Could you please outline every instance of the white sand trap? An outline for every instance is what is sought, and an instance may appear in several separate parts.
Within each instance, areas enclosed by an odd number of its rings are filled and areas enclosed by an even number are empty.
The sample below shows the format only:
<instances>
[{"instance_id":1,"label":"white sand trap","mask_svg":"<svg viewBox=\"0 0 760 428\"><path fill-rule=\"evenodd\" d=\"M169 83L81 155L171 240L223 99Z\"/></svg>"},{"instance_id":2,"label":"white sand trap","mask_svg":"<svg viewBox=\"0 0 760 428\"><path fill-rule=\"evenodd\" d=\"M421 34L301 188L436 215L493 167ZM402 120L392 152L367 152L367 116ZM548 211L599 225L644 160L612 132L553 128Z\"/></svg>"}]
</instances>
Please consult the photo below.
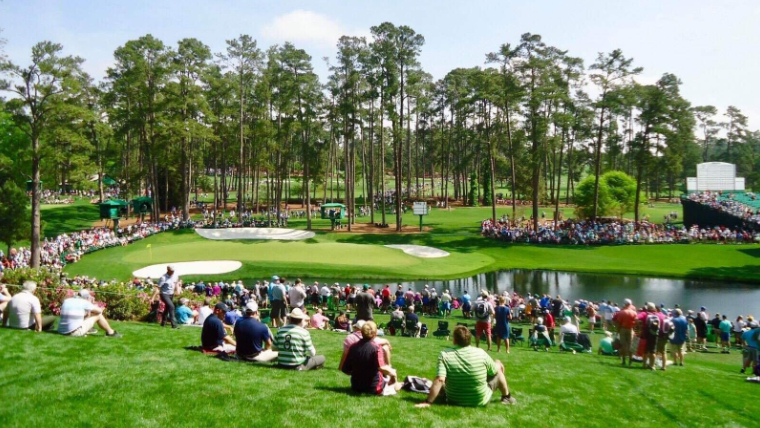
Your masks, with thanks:
<instances>
[{"instance_id":1,"label":"white sand trap","mask_svg":"<svg viewBox=\"0 0 760 428\"><path fill-rule=\"evenodd\" d=\"M406 254L422 258L437 258L446 257L450 255L448 252L432 247L416 245L385 245L385 247L402 250Z\"/></svg>"},{"instance_id":2,"label":"white sand trap","mask_svg":"<svg viewBox=\"0 0 760 428\"><path fill-rule=\"evenodd\" d=\"M198 234L206 239L219 240L303 240L313 238L316 233L309 231L275 228L238 228L216 229L200 229L195 229Z\"/></svg>"},{"instance_id":3,"label":"white sand trap","mask_svg":"<svg viewBox=\"0 0 760 428\"><path fill-rule=\"evenodd\" d=\"M165 273L167 265L171 264L174 268L178 276L209 274L221 274L235 271L241 267L242 263L238 261L194 261L192 262L182 262L158 264L148 266L133 272L134 276L140 278L158 278Z\"/></svg>"}]
</instances>

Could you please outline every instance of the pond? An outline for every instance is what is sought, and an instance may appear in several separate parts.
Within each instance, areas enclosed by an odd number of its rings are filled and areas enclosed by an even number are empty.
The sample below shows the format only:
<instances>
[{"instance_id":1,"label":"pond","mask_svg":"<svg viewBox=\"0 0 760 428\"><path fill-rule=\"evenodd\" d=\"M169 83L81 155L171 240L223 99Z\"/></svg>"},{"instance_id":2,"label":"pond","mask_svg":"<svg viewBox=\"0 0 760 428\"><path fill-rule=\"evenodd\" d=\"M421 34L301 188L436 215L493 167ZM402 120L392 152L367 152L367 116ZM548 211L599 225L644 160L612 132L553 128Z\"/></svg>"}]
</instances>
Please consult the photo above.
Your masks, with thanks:
<instances>
[{"instance_id":1,"label":"pond","mask_svg":"<svg viewBox=\"0 0 760 428\"><path fill-rule=\"evenodd\" d=\"M464 289L474 296L481 289L485 289L492 293L505 291L514 292L524 296L528 293L550 294L552 296L561 295L564 299L572 301L582 299L595 301L610 300L619 304L626 298L630 298L638 307L649 301L671 308L678 304L681 308L698 311L701 306L706 306L711 316L716 313L727 314L732 321L738 314L760 316L760 287L751 285L718 281L660 278L620 275L563 272L532 270L508 270L482 274L454 280L440 281L412 281L388 282L366 281L374 288L380 288L386 283L391 285L395 291L396 284L402 284L405 291L410 287L418 291L424 288L425 283L441 292L445 289L449 289L455 297L463 295ZM343 284L347 281L327 279L303 279L310 285L314 280L330 283L338 282Z\"/></svg>"}]
</instances>

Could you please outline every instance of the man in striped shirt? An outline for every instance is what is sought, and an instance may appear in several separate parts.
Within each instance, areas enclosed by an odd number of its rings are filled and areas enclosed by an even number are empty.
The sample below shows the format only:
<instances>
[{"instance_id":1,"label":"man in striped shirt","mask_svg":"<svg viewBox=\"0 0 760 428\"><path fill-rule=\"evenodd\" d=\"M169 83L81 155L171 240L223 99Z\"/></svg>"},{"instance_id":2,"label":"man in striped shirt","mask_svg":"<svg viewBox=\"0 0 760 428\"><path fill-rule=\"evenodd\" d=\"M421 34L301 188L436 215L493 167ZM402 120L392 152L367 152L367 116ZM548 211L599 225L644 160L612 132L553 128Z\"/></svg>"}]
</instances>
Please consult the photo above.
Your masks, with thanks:
<instances>
[{"instance_id":1,"label":"man in striped shirt","mask_svg":"<svg viewBox=\"0 0 760 428\"><path fill-rule=\"evenodd\" d=\"M321 355L317 355L309 333L303 326L304 322L308 320L308 316L299 308L295 308L289 313L287 325L279 329L274 341L273 348L279 352L278 357L278 365L283 368L298 370L303 371L322 368L325 363L325 357Z\"/></svg>"},{"instance_id":2,"label":"man in striped shirt","mask_svg":"<svg viewBox=\"0 0 760 428\"><path fill-rule=\"evenodd\" d=\"M473 407L486 405L490 400L493 392L497 389L501 392L501 403L507 405L515 404L516 400L511 396L504 373L504 366L499 360L495 361L482 349L470 346L471 342L471 332L464 326L457 326L454 330L452 336L455 347L447 349L441 352L438 362L437 375L425 402L417 404L416 407L422 408L429 407L439 396L443 396L450 404Z\"/></svg>"}]
</instances>

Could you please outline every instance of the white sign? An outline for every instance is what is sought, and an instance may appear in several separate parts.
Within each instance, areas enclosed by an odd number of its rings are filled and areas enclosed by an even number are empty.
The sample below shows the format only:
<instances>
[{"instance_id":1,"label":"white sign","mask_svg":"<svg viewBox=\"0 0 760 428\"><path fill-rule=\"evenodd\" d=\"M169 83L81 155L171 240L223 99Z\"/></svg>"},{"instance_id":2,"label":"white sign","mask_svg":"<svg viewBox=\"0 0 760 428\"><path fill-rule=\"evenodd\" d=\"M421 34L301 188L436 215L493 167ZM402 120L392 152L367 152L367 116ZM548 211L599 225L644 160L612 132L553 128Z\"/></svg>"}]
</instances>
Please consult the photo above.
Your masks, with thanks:
<instances>
[{"instance_id":1,"label":"white sign","mask_svg":"<svg viewBox=\"0 0 760 428\"><path fill-rule=\"evenodd\" d=\"M414 202L413 205L413 211L414 215L427 215L428 213L428 205L424 202Z\"/></svg>"}]
</instances>

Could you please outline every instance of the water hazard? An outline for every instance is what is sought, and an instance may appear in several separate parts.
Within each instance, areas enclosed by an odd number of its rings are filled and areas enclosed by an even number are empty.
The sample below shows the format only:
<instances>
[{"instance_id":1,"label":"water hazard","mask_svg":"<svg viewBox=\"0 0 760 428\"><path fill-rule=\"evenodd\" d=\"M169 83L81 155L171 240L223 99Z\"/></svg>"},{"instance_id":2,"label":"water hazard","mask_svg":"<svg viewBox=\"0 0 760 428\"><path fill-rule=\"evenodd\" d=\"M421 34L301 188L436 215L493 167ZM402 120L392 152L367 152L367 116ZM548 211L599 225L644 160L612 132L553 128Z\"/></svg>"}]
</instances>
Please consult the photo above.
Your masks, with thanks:
<instances>
[{"instance_id":1,"label":"water hazard","mask_svg":"<svg viewBox=\"0 0 760 428\"><path fill-rule=\"evenodd\" d=\"M492 293L505 291L517 293L524 296L529 293L560 295L565 299L572 301L582 299L597 301L604 299L621 304L625 298L631 298L638 307L649 301L671 308L678 304L681 308L699 310L700 306L706 306L710 314L719 313L728 315L734 319L738 314L760 316L760 286L718 281L661 278L621 275L560 272L533 270L508 270L487 273L459 279L442 281L413 281L387 282L367 281L374 289L389 283L395 291L396 284L402 284L405 290L410 287L419 292L426 284L440 291L448 289L456 296L461 296L467 289L472 296L481 289L485 289ZM316 279L321 282L345 284L346 280ZM303 278L309 284L316 280Z\"/></svg>"}]
</instances>

